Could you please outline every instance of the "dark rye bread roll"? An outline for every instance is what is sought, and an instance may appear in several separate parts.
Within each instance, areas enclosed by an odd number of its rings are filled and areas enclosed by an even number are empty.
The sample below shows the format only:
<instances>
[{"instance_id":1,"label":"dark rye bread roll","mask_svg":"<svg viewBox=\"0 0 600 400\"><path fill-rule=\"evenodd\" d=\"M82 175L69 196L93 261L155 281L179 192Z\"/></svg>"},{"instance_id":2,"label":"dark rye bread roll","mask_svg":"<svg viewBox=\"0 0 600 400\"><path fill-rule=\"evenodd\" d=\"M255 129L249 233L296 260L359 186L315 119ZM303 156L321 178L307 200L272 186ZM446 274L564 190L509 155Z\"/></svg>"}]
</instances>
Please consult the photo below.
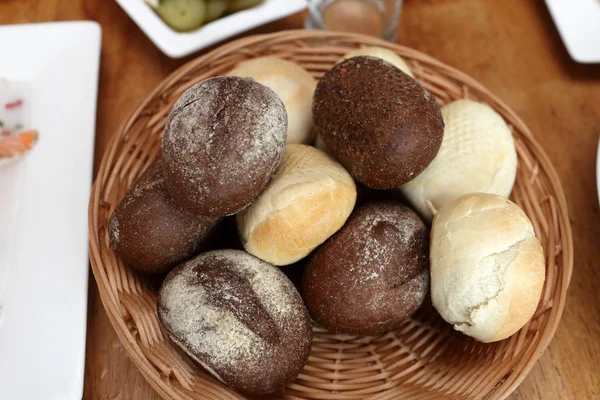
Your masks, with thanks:
<instances>
[{"instance_id":1,"label":"dark rye bread roll","mask_svg":"<svg viewBox=\"0 0 600 400\"><path fill-rule=\"evenodd\" d=\"M188 89L174 105L167 120L162 145L165 181L170 194L182 206L201 215L223 216L236 213L252 202L264 188L281 159L287 138L287 115L283 103L271 89L248 78L230 77L214 77L201 82Z\"/></svg>"},{"instance_id":2,"label":"dark rye bread roll","mask_svg":"<svg viewBox=\"0 0 600 400\"><path fill-rule=\"evenodd\" d=\"M302 284L304 298L314 320L327 329L334 332L357 335L372 335L384 333L398 328L407 317L414 313L425 299L429 287L428 231L424 224L413 211L397 202L387 201L367 204L357 209L345 226L319 248L306 266Z\"/></svg>"},{"instance_id":3,"label":"dark rye bread roll","mask_svg":"<svg viewBox=\"0 0 600 400\"><path fill-rule=\"evenodd\" d=\"M271 393L282 389L298 375L309 355L312 338L312 322L297 290L279 269L245 252L237 250L218 250L205 253L174 269L166 278L160 290L158 300L158 317L170 339L219 380L236 389L253 394Z\"/></svg>"},{"instance_id":4,"label":"dark rye bread roll","mask_svg":"<svg viewBox=\"0 0 600 400\"><path fill-rule=\"evenodd\" d=\"M441 145L444 129L444 124L439 106L433 96L415 80L388 62L378 58L361 56L348 59L338 64L325 74L318 84L313 103L314 124L318 135L325 144L328 150L361 184L376 189L390 189L398 187L414 178L429 165L436 155Z\"/></svg>"},{"instance_id":5,"label":"dark rye bread roll","mask_svg":"<svg viewBox=\"0 0 600 400\"><path fill-rule=\"evenodd\" d=\"M129 265L144 272L159 273L166 272L176 265L190 258L205 245L222 218L202 216L183 209L170 198L164 186L162 171L162 161L160 155L143 174L117 206L109 221L109 236L111 245L119 256Z\"/></svg>"}]
</instances>

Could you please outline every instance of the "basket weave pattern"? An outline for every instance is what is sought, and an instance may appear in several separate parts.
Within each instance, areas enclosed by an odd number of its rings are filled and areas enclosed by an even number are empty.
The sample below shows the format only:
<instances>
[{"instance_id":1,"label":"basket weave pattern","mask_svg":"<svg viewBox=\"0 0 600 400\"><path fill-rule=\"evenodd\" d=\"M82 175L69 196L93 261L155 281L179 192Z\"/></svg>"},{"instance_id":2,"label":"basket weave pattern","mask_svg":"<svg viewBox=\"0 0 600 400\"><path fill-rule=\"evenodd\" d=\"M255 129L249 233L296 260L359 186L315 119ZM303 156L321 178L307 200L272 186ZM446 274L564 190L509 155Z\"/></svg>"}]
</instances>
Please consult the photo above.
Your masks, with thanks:
<instances>
[{"instance_id":1,"label":"basket weave pattern","mask_svg":"<svg viewBox=\"0 0 600 400\"><path fill-rule=\"evenodd\" d=\"M249 37L232 42L192 61L173 73L146 98L114 136L104 157L93 189L89 207L90 253L92 267L106 311L124 346L146 379L164 398L183 399L239 399L243 397L212 378L180 352L167 340L159 325L156 312L156 296L160 281L126 267L110 248L107 229L108 220L117 203L159 152L163 127L171 106L188 87L209 77L224 74L240 61L259 56L272 55L297 62L319 79L344 53L364 45L377 45L393 50L407 61L417 79L443 104L459 98L469 98L485 102L495 109L510 125L516 142L519 164L517 180L511 197L530 217L546 255L546 280L541 300L534 318L512 338L493 344L482 344L453 331L439 316L430 304L425 305L397 331L374 337L355 337L333 334L315 327L313 347L307 365L285 392L269 398L304 399L497 399L507 397L519 384L550 342L560 319L572 270L573 245L564 195L553 167L529 130L516 114L480 84L469 77L417 51L362 35L316 31L287 31L274 34Z\"/></svg>"}]
</instances>

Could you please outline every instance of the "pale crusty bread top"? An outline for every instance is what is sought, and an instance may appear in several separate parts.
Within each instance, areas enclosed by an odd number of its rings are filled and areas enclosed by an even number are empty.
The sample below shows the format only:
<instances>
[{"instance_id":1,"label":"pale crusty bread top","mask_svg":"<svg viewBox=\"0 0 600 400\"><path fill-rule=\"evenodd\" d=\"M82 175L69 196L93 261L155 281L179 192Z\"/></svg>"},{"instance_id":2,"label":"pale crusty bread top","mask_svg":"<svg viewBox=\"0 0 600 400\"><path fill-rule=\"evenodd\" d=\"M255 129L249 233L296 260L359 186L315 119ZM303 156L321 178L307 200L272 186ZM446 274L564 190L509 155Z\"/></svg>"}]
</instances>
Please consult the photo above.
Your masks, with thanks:
<instances>
[{"instance_id":1,"label":"pale crusty bread top","mask_svg":"<svg viewBox=\"0 0 600 400\"><path fill-rule=\"evenodd\" d=\"M482 342L491 342L504 339L519 330L533 315L539 301L545 277L545 262L542 248L534 232L531 222L520 208L509 200L497 195L477 193L463 196L444 206L434 217L431 235L431 288L433 305L447 322L453 324L454 328Z\"/></svg>"},{"instance_id":2,"label":"pale crusty bread top","mask_svg":"<svg viewBox=\"0 0 600 400\"><path fill-rule=\"evenodd\" d=\"M359 56L367 56L376 57L384 60L392 64L408 75L414 78L414 74L412 72L410 68L407 64L402 58L392 51L388 49L380 47L374 46L365 46L358 49L352 51L344 55L338 62L338 63L346 59Z\"/></svg>"},{"instance_id":3,"label":"pale crusty bread top","mask_svg":"<svg viewBox=\"0 0 600 400\"><path fill-rule=\"evenodd\" d=\"M516 150L510 129L500 115L487 105L471 100L459 99L443 107L442 112L445 124L444 135L439 152L431 163L423 172L400 188L417 211L428 220L432 219L433 215L427 203L431 202L435 209L439 209L451 201L465 194L478 192L496 194L506 197L510 195L516 177L517 161Z\"/></svg>"},{"instance_id":4,"label":"pale crusty bread top","mask_svg":"<svg viewBox=\"0 0 600 400\"><path fill-rule=\"evenodd\" d=\"M258 197L252 205L237 215L238 230L245 248L251 254L276 265L286 265L300 260L342 227L352 210L356 200L356 187L352 178L342 166L320 150L306 145L293 144L287 146L280 164L264 192Z\"/></svg>"},{"instance_id":5,"label":"pale crusty bread top","mask_svg":"<svg viewBox=\"0 0 600 400\"><path fill-rule=\"evenodd\" d=\"M312 101L317 82L304 68L292 62L275 57L270 56L256 58L241 62L227 74L236 76L249 77L273 90L281 99L285 106L288 116L288 130L287 143L299 143L310 144L314 138L312 131Z\"/></svg>"}]
</instances>

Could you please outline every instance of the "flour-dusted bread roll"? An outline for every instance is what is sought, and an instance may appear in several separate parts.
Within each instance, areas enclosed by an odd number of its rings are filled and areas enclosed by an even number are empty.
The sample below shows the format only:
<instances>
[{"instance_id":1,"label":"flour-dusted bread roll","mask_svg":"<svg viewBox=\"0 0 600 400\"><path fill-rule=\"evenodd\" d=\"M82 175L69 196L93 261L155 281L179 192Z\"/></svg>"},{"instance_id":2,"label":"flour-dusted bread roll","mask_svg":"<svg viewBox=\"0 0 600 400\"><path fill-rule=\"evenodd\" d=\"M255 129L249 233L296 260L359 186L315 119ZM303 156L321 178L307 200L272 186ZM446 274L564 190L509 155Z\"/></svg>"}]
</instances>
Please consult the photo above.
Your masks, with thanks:
<instances>
[{"instance_id":1,"label":"flour-dusted bread roll","mask_svg":"<svg viewBox=\"0 0 600 400\"><path fill-rule=\"evenodd\" d=\"M436 215L433 221L430 252L432 301L434 306L445 320L453 325L455 329L483 342L492 342L507 338L524 326L533 315L539 302L545 277L545 262L542 248L535 234L530 220L518 206L501 196L477 193L465 195L445 205Z\"/></svg>"},{"instance_id":2,"label":"flour-dusted bread roll","mask_svg":"<svg viewBox=\"0 0 600 400\"><path fill-rule=\"evenodd\" d=\"M420 218L409 208L397 202L389 201L371 202L356 209L343 228L328 240L314 252L305 268L302 284L304 298L314 320L327 329L334 332L357 335L376 335L399 328L407 318L417 310L427 295L429 279L428 248L428 230Z\"/></svg>"},{"instance_id":3,"label":"flour-dusted bread roll","mask_svg":"<svg viewBox=\"0 0 600 400\"><path fill-rule=\"evenodd\" d=\"M510 129L500 115L487 105L470 100L463 99L452 102L441 109L445 124L444 136L440 150L430 165L418 176L400 188L416 210L427 220L431 220L433 214L428 205L429 201L434 209L439 209L449 202L464 194L479 192L497 194L507 198L510 194L516 177L517 159L516 150Z\"/></svg>"},{"instance_id":4,"label":"flour-dusted bread roll","mask_svg":"<svg viewBox=\"0 0 600 400\"><path fill-rule=\"evenodd\" d=\"M236 389L253 394L265 394L281 390L297 376L308 358L312 339L312 324L306 308L298 292L292 283L280 270L240 250L218 250L205 253L177 267L167 276L160 289L157 304L159 321L173 342L218 379Z\"/></svg>"},{"instance_id":5,"label":"flour-dusted bread roll","mask_svg":"<svg viewBox=\"0 0 600 400\"><path fill-rule=\"evenodd\" d=\"M408 75L414 78L414 76L410 68L407 64L402 58L392 51L381 47L373 46L366 46L352 51L346 54L341 58L339 62L353 57L362 56L369 56L379 58L384 60L392 64Z\"/></svg>"},{"instance_id":6,"label":"flour-dusted bread roll","mask_svg":"<svg viewBox=\"0 0 600 400\"><path fill-rule=\"evenodd\" d=\"M312 101L317 82L303 67L292 62L275 57L261 57L241 62L227 74L244 77L249 77L270 88L281 98L287 111L288 119L288 132L287 143L297 143L310 144L314 138L312 131Z\"/></svg>"},{"instance_id":7,"label":"flour-dusted bread roll","mask_svg":"<svg viewBox=\"0 0 600 400\"><path fill-rule=\"evenodd\" d=\"M198 83L185 91L173 107L166 122L162 144L163 170L166 188L173 199L184 208L202 215L221 216L234 214L252 202L265 187L282 156L287 136L287 115L283 103L271 89L251 79L230 76L211 78Z\"/></svg>"},{"instance_id":8,"label":"flour-dusted bread roll","mask_svg":"<svg viewBox=\"0 0 600 400\"><path fill-rule=\"evenodd\" d=\"M247 208L237 215L238 229L244 247L249 253L275 265L288 265L301 259L341 228L352 211L356 200L356 187L352 178L342 166L320 150L307 145L293 144L287 146L280 164L264 192Z\"/></svg>"}]
</instances>

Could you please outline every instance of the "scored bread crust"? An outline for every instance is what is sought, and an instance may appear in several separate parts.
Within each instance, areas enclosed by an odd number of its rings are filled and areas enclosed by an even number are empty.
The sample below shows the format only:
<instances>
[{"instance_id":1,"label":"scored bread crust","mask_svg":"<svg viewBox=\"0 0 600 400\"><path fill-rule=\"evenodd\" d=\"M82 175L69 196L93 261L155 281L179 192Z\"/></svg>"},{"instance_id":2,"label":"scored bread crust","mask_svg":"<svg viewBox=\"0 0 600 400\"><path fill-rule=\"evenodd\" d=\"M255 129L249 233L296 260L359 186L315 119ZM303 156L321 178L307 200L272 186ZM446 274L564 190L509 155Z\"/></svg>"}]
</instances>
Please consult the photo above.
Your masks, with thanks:
<instances>
[{"instance_id":1,"label":"scored bread crust","mask_svg":"<svg viewBox=\"0 0 600 400\"><path fill-rule=\"evenodd\" d=\"M320 150L310 146L295 144L287 146L280 164L264 192L257 198L253 204L237 215L238 230L245 249L251 254L276 265L288 265L303 258L343 226L353 209L356 199L356 187L352 178L342 166Z\"/></svg>"},{"instance_id":2,"label":"scored bread crust","mask_svg":"<svg viewBox=\"0 0 600 400\"><path fill-rule=\"evenodd\" d=\"M533 316L540 298L545 277L545 264L543 250L535 234L531 223L523 211L511 201L496 195L477 193L463 196L443 207L434 218L431 234L431 288L433 304L443 318L458 330L483 342L497 341L508 337L520 329Z\"/></svg>"},{"instance_id":3,"label":"scored bread crust","mask_svg":"<svg viewBox=\"0 0 600 400\"><path fill-rule=\"evenodd\" d=\"M292 283L280 270L240 250L217 250L204 253L174 269L165 279L160 289L157 301L157 312L161 325L171 340L218 379L236 389L255 394L271 393L282 389L300 372L309 355L312 338L312 323L300 295Z\"/></svg>"},{"instance_id":4,"label":"scored bread crust","mask_svg":"<svg viewBox=\"0 0 600 400\"><path fill-rule=\"evenodd\" d=\"M219 76L207 79L198 83L185 91L172 108L166 122L162 143L163 173L166 187L171 197L182 207L200 215L223 216L234 214L250 204L266 186L282 156L287 136L287 115L284 105L274 91L248 78Z\"/></svg>"}]
</instances>

